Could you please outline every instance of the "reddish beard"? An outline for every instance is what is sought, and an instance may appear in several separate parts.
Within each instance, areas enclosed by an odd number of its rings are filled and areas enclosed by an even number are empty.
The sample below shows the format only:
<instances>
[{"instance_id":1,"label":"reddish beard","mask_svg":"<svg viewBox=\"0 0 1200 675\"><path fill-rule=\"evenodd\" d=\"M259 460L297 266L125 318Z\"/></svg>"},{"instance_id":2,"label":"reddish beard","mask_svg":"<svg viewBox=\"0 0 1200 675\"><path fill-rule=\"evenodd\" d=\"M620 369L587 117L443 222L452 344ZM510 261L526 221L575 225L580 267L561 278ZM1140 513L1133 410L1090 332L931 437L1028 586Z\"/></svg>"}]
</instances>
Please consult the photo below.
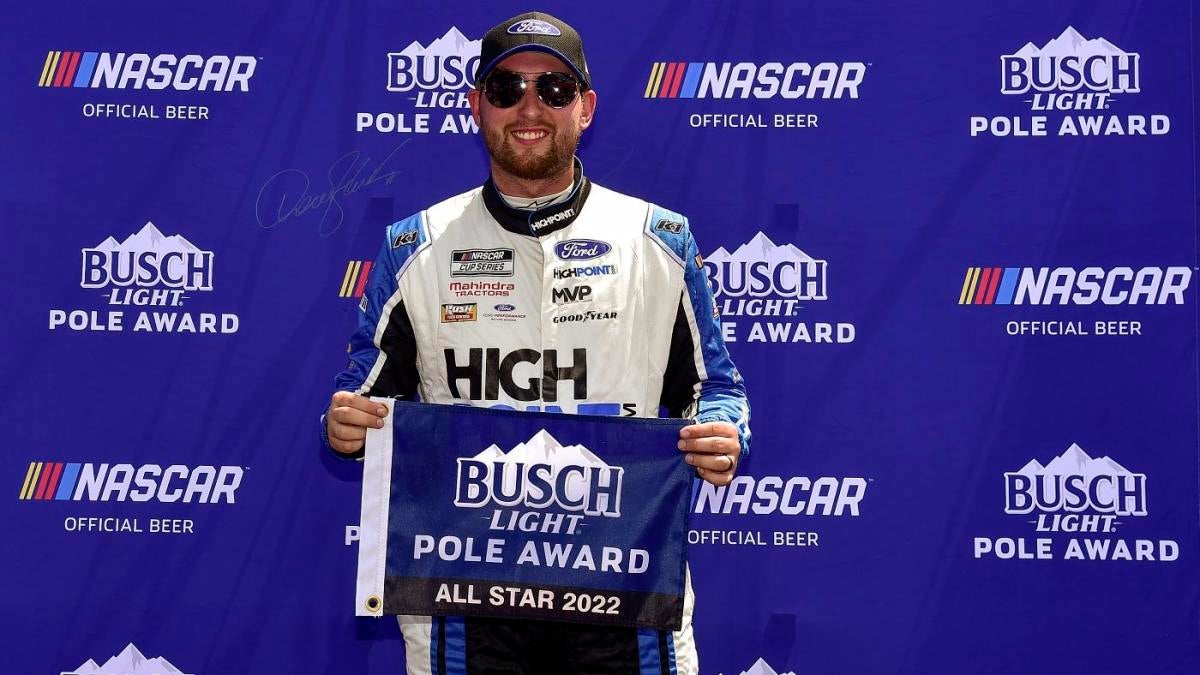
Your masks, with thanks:
<instances>
[{"instance_id":1,"label":"reddish beard","mask_svg":"<svg viewBox=\"0 0 1200 675\"><path fill-rule=\"evenodd\" d=\"M550 147L540 153L535 148L519 149L511 143L508 129L484 128L485 144L492 158L501 169L516 178L524 180L544 180L556 177L570 169L580 136L580 132L567 128L562 128L554 131L549 135ZM515 124L512 128L521 128Z\"/></svg>"}]
</instances>

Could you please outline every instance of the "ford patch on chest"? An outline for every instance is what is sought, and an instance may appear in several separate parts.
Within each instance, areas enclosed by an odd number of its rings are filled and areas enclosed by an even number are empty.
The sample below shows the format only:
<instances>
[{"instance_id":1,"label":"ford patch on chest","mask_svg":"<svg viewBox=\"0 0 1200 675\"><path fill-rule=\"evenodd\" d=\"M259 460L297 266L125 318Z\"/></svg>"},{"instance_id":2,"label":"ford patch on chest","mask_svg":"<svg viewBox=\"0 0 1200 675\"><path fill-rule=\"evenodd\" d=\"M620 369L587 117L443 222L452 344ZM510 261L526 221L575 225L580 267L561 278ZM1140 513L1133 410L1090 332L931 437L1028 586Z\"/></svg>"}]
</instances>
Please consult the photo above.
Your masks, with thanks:
<instances>
[{"instance_id":1,"label":"ford patch on chest","mask_svg":"<svg viewBox=\"0 0 1200 675\"><path fill-rule=\"evenodd\" d=\"M611 245L605 242L587 239L571 239L556 244L554 248L555 254L559 259L567 261L588 260L597 258L607 254L611 251Z\"/></svg>"}]
</instances>

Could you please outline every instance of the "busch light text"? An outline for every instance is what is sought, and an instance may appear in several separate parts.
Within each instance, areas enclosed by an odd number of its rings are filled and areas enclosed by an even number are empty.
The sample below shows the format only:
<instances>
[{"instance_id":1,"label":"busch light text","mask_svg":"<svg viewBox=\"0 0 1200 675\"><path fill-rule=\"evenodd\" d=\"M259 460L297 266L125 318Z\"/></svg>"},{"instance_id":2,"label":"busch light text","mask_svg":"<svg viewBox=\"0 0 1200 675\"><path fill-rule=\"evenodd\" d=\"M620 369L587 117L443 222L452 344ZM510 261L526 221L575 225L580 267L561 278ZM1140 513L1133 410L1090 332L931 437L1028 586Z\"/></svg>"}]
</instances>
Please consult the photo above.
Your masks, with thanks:
<instances>
[{"instance_id":1,"label":"busch light text","mask_svg":"<svg viewBox=\"0 0 1200 675\"><path fill-rule=\"evenodd\" d=\"M1074 513L1087 511L1125 516L1143 516L1147 515L1146 494L1146 475L1141 473L1092 475L1072 474L1065 475L1045 474L1031 475L1023 473L1010 472L1005 474L1006 514L1026 514L1035 510L1043 512L1065 511Z\"/></svg>"},{"instance_id":2,"label":"busch light text","mask_svg":"<svg viewBox=\"0 0 1200 675\"><path fill-rule=\"evenodd\" d=\"M473 81L478 66L479 55L467 56L456 54L443 55L424 53L418 54L388 53L388 76L387 91L406 92L416 87L426 90L454 90L466 87Z\"/></svg>"},{"instance_id":3,"label":"busch light text","mask_svg":"<svg viewBox=\"0 0 1200 675\"><path fill-rule=\"evenodd\" d=\"M92 249L83 249L83 260L81 286L85 288L101 288L109 285L151 287L163 286L188 290L212 290L213 253L208 251L144 251Z\"/></svg>"},{"instance_id":4,"label":"busch light text","mask_svg":"<svg viewBox=\"0 0 1200 675\"><path fill-rule=\"evenodd\" d=\"M501 463L469 458L459 458L455 503L458 507L479 508L491 504L506 507L521 505L532 508L545 508L553 506L572 512L582 512L590 516L620 517L623 468L607 466L555 465L547 463Z\"/></svg>"}]
</instances>

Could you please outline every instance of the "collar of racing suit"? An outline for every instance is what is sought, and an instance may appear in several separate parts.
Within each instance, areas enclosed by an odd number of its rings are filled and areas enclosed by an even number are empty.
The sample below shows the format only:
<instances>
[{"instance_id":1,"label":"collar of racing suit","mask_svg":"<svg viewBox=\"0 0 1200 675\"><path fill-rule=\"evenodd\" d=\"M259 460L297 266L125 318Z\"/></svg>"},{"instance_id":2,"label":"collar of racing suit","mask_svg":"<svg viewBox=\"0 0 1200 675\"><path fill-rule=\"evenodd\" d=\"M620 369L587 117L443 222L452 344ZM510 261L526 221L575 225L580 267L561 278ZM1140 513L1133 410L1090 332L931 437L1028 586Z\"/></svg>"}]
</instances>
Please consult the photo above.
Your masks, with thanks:
<instances>
[{"instance_id":1,"label":"collar of racing suit","mask_svg":"<svg viewBox=\"0 0 1200 675\"><path fill-rule=\"evenodd\" d=\"M581 161L576 157L574 161L574 174L571 192L564 201L534 210L517 209L509 205L499 193L490 176L483 187L482 192L484 203L489 212L503 228L517 234L538 237L560 230L570 225L580 213L590 192L591 183L584 175Z\"/></svg>"}]
</instances>

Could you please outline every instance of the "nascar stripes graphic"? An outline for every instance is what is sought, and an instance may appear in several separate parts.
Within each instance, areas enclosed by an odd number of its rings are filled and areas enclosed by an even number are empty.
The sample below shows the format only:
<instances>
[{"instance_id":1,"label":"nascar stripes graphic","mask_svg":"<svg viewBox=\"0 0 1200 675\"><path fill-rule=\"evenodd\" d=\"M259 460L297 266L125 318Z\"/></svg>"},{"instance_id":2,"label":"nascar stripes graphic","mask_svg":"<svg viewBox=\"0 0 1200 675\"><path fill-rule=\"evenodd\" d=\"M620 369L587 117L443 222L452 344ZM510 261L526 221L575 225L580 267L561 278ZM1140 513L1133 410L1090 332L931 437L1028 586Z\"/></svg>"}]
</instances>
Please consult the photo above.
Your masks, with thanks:
<instances>
[{"instance_id":1,"label":"nascar stripes graphic","mask_svg":"<svg viewBox=\"0 0 1200 675\"><path fill-rule=\"evenodd\" d=\"M958 304L1010 304L1016 287L1016 282L1021 268L979 267L970 267L967 271L961 291Z\"/></svg>"},{"instance_id":2,"label":"nascar stripes graphic","mask_svg":"<svg viewBox=\"0 0 1200 675\"><path fill-rule=\"evenodd\" d=\"M368 260L351 260L348 264L339 292L339 297L346 298L360 298L363 294L373 262Z\"/></svg>"},{"instance_id":3,"label":"nascar stripes graphic","mask_svg":"<svg viewBox=\"0 0 1200 675\"><path fill-rule=\"evenodd\" d=\"M88 87L94 69L98 54L97 52L59 51L49 51L45 60L39 81L39 87Z\"/></svg>"},{"instance_id":4,"label":"nascar stripes graphic","mask_svg":"<svg viewBox=\"0 0 1200 675\"><path fill-rule=\"evenodd\" d=\"M697 89L704 63L672 62L657 62L652 65L650 76L645 89L644 98L694 98Z\"/></svg>"},{"instance_id":5,"label":"nascar stripes graphic","mask_svg":"<svg viewBox=\"0 0 1200 675\"><path fill-rule=\"evenodd\" d=\"M19 497L22 500L69 500L81 467L81 463L41 462L31 462L26 474Z\"/></svg>"}]
</instances>

